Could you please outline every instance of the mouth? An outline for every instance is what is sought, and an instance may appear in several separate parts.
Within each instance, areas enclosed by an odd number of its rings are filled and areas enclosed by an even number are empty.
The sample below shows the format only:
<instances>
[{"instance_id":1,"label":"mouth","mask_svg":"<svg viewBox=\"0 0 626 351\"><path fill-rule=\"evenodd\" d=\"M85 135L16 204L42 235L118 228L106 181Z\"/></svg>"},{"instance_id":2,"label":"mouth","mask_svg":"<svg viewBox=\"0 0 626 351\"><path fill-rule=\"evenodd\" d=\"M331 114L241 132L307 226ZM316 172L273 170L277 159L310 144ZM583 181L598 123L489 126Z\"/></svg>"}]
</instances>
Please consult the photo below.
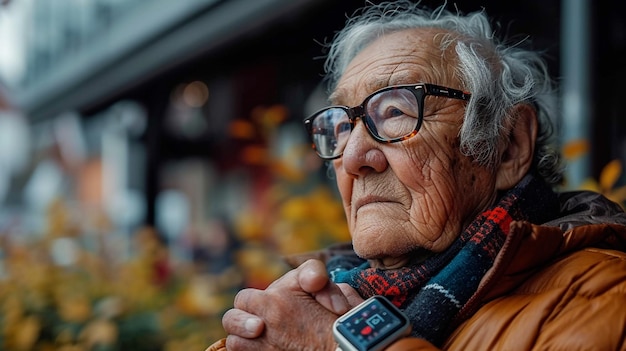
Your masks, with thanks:
<instances>
[{"instance_id":1,"label":"mouth","mask_svg":"<svg viewBox=\"0 0 626 351\"><path fill-rule=\"evenodd\" d=\"M371 204L388 203L399 203L396 201L394 201L384 197L371 195L369 195L352 202L353 203L353 208L357 211L361 208Z\"/></svg>"}]
</instances>

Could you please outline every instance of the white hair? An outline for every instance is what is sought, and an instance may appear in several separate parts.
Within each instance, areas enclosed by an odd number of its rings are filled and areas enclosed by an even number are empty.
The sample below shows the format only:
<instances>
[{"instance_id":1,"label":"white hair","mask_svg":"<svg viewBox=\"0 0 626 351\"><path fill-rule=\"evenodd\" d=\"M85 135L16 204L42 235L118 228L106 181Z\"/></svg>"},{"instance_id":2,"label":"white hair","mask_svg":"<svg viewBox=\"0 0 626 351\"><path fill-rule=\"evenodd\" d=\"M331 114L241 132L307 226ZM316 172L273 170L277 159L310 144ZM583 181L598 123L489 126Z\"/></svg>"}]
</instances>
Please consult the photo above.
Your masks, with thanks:
<instances>
[{"instance_id":1,"label":"white hair","mask_svg":"<svg viewBox=\"0 0 626 351\"><path fill-rule=\"evenodd\" d=\"M325 64L326 78L331 91L335 89L337 83L350 61L366 46L381 35L401 30L417 28L442 29L442 35L439 43L442 52L452 48L457 56L455 72L464 86L472 95L466 107L464 122L460 132L460 146L464 153L483 165L494 165L497 160L498 148L510 126L514 126L517 116L512 113L514 105L524 103L533 106L537 112L539 126L532 171L554 186L562 181L563 173L558 150L554 143L552 125L558 114L556 88L549 74L546 63L538 52L522 48L520 44L508 45L496 38L489 20L484 12L476 12L465 15L448 11L442 6L432 11L408 0L398 0L367 6L351 17L329 45L328 57Z\"/></svg>"}]
</instances>

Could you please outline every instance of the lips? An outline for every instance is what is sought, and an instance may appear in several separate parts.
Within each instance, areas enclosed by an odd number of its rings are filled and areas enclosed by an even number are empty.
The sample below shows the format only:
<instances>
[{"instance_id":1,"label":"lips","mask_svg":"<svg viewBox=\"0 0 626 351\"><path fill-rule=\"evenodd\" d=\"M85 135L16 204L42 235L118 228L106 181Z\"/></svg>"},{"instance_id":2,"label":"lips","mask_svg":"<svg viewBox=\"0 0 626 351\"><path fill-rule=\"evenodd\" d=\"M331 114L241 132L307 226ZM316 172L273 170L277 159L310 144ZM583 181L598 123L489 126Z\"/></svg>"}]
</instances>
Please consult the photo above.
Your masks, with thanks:
<instances>
[{"instance_id":1,"label":"lips","mask_svg":"<svg viewBox=\"0 0 626 351\"><path fill-rule=\"evenodd\" d=\"M368 196L358 197L352 201L352 213L356 216L359 211L363 208L369 205L394 205L403 204L401 202L388 196L370 195L366 195ZM393 207L396 211L401 209L397 207ZM379 207L378 210L383 210L383 207ZM388 214L388 212L384 212Z\"/></svg>"},{"instance_id":2,"label":"lips","mask_svg":"<svg viewBox=\"0 0 626 351\"><path fill-rule=\"evenodd\" d=\"M393 202L397 203L397 202L381 196L369 195L352 201L355 211L358 211L360 208L370 204L379 203L388 203Z\"/></svg>"}]
</instances>

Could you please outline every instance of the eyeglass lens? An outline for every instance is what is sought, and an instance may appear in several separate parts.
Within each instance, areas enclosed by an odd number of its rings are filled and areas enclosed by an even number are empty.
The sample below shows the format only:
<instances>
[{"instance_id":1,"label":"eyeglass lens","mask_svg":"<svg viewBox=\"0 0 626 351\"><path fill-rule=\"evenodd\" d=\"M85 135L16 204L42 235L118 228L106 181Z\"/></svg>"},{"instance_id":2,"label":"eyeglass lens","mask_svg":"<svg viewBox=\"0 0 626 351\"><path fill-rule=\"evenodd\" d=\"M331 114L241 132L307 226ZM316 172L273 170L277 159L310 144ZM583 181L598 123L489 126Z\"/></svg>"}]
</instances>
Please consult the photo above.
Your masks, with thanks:
<instances>
[{"instance_id":1,"label":"eyeglass lens","mask_svg":"<svg viewBox=\"0 0 626 351\"><path fill-rule=\"evenodd\" d=\"M365 123L368 130L373 137L381 141L388 141L405 137L414 132L419 122L420 106L417 98L413 92L404 88L393 88L381 91L367 98L364 103L364 116L360 116ZM312 136L318 153L323 157L335 157L341 154L344 150L355 121L351 122L346 108L340 107L332 107L320 112L312 119Z\"/></svg>"}]
</instances>

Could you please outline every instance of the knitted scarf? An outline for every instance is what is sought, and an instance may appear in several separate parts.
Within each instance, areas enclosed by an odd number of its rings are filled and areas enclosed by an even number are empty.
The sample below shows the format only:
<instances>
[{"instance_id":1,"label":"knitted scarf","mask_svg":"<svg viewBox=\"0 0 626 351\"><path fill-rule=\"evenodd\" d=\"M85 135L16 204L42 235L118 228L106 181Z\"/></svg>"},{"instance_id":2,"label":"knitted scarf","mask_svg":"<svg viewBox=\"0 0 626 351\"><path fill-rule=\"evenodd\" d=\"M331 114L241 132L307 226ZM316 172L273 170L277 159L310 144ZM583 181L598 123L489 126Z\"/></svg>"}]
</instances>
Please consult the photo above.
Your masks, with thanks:
<instances>
[{"instance_id":1,"label":"knitted scarf","mask_svg":"<svg viewBox=\"0 0 626 351\"><path fill-rule=\"evenodd\" d=\"M392 270L371 269L368 262L355 256L338 256L330 260L327 265L332 281L339 283L347 283L357 290L363 298L378 295L386 296L390 301L403 310L412 322L412 335L426 339L437 346L445 339L449 324L477 289L482 278L492 265L506 238L511 221L525 220L534 223L542 223L554 217L558 212L558 201L555 193L542 181L530 175L524 178L518 185L501 196L494 206L480 214L458 237L446 251L437 254L416 265Z\"/></svg>"}]
</instances>

